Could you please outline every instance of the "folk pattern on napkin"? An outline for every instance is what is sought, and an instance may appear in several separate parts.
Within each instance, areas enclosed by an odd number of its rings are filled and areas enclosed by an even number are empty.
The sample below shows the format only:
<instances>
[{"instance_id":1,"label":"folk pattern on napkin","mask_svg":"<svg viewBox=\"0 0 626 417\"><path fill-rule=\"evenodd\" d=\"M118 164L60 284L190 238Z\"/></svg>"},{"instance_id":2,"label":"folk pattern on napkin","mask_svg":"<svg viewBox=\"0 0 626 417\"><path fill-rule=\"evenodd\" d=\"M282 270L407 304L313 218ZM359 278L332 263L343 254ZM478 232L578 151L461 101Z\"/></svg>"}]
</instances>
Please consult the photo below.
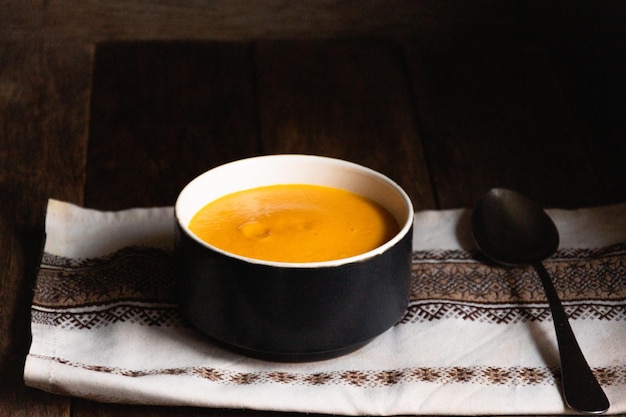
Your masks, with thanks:
<instances>
[{"instance_id":1,"label":"folk pattern on napkin","mask_svg":"<svg viewBox=\"0 0 626 417\"><path fill-rule=\"evenodd\" d=\"M35 290L32 311L32 322L67 329L89 330L124 323L140 326L171 327L190 327L179 314L173 297L176 273L172 255L169 251L148 247L135 246L124 248L106 256L84 259L76 259L44 254ZM540 282L532 268L507 269L491 265L475 253L459 250L414 252L413 257L411 299L406 315L397 325L454 318L503 325L527 321L545 321L551 319ZM383 370L345 370L319 373L285 372L241 372L210 367L178 367L147 370L105 366L77 362L58 357L41 357L75 368L130 377L157 375L187 375L223 384L245 385L266 383L315 386L326 385L344 385L367 388L415 382L483 384L517 386L540 385L555 385L559 377L558 369L543 367L506 367L490 366L450 367L419 367ZM626 321L626 243L603 248L561 250L545 264L553 277L567 313L572 318L619 321ZM616 366L593 369L602 386L626 385L626 366Z\"/></svg>"},{"instance_id":2,"label":"folk pattern on napkin","mask_svg":"<svg viewBox=\"0 0 626 417\"><path fill-rule=\"evenodd\" d=\"M552 320L541 282L532 267L505 268L491 264L479 255L464 251L432 251L413 253L413 272L411 292L411 304L403 321L425 321L455 317L467 320L506 324L515 322ZM626 274L626 244L622 243L599 249L561 249L545 264L569 317L605 320L626 320L626 284L623 278Z\"/></svg>"}]
</instances>

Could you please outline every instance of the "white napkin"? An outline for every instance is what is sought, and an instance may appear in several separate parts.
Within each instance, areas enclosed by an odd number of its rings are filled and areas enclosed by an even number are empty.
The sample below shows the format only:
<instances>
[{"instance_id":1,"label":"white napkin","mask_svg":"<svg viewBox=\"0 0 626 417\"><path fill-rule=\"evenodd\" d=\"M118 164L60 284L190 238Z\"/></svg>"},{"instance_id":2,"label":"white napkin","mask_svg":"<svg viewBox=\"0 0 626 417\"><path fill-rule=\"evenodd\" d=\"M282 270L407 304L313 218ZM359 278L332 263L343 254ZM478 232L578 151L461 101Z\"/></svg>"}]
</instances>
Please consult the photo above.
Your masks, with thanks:
<instances>
[{"instance_id":1,"label":"white napkin","mask_svg":"<svg viewBox=\"0 0 626 417\"><path fill-rule=\"evenodd\" d=\"M550 315L539 281L531 268L506 269L486 263L474 249L469 229L469 210L427 211L415 213L412 299L404 320L357 352L331 360L301 364L267 362L241 356L215 346L180 318L172 293L173 268L172 253L174 222L172 208L133 209L117 212L99 212L50 199L46 219L47 237L32 306L32 343L24 371L25 384L42 390L109 402L239 408L353 415L442 414L460 415L493 414L550 414L573 413L565 407L560 393L558 352ZM562 237L559 252L545 263L555 282L582 349L611 402L609 413L626 413L626 204L570 211L550 210Z\"/></svg>"}]
</instances>

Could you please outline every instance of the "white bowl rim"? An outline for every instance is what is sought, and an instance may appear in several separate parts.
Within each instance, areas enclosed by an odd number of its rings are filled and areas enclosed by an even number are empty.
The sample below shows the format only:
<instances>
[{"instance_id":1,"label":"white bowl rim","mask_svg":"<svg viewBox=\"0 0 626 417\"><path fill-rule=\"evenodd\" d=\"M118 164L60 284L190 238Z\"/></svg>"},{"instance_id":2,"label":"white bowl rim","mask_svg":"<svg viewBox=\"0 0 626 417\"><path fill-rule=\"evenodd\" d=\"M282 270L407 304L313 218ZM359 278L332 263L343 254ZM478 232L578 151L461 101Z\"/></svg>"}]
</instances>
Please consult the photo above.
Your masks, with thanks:
<instances>
[{"instance_id":1,"label":"white bowl rim","mask_svg":"<svg viewBox=\"0 0 626 417\"><path fill-rule=\"evenodd\" d=\"M412 202L406 192L393 180L379 172L359 164L342 159L309 154L272 154L256 156L236 160L214 167L195 177L181 190L176 201L174 209L176 222L185 234L202 246L206 248L229 257L250 263L268 266L287 268L314 268L335 267L364 261L384 253L399 242L412 230L414 213ZM354 256L326 261L310 262L286 262L265 260L243 256L226 251L204 241L195 235L181 219L180 213L182 204L195 183L208 176L213 175L219 170L233 169L238 165L275 160L285 160L288 159L307 161L317 161L331 165L337 165L358 171L382 182L397 194L402 201L406 212L402 219L396 218L401 225L400 229L392 239L381 245L369 251ZM207 198L206 203L213 201Z\"/></svg>"}]
</instances>

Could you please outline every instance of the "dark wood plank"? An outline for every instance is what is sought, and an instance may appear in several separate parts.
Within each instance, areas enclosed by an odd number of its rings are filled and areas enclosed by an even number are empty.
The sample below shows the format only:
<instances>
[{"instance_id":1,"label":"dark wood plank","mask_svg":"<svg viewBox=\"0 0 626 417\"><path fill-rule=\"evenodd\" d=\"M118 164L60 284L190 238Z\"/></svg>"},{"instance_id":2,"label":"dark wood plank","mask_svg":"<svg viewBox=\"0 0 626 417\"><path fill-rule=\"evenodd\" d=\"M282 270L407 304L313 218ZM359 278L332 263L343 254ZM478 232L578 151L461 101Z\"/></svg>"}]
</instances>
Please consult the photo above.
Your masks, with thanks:
<instances>
[{"instance_id":1,"label":"dark wood plank","mask_svg":"<svg viewBox=\"0 0 626 417\"><path fill-rule=\"evenodd\" d=\"M495 186L510 187L529 194L545 205L571 207L619 201L619 195L609 197L614 189L597 170L599 161L594 159L595 146L583 127L581 118L577 117L553 67L546 46L535 38L512 38L481 35L436 42L414 41L409 48L408 57L413 74L420 125L431 168L440 207L472 206L482 193Z\"/></svg>"},{"instance_id":2,"label":"dark wood plank","mask_svg":"<svg viewBox=\"0 0 626 417\"><path fill-rule=\"evenodd\" d=\"M451 31L445 37L415 37L408 49L408 60L412 73L420 127L440 207L469 206L487 189L494 186L506 186L526 192L545 205L569 207L615 203L626 200L626 172L620 156L626 153L624 137L626 126L624 96L626 89L623 75L626 68L626 10L623 3L612 1L543 2L527 1L515 3L506 13L509 27L480 26L470 31Z\"/></svg>"},{"instance_id":3,"label":"dark wood plank","mask_svg":"<svg viewBox=\"0 0 626 417\"><path fill-rule=\"evenodd\" d=\"M575 33L555 34L549 39L550 60L561 83L565 96L572 107L572 115L592 148L587 158L593 161L599 184L609 197L604 196L595 203L626 201L626 164L624 160L626 153L626 59L626 15L620 20L621 26L616 27L610 24L616 20L616 15L607 20L591 15L588 19L598 25L609 25L599 32L597 27L580 26L580 30Z\"/></svg>"},{"instance_id":4,"label":"dark wood plank","mask_svg":"<svg viewBox=\"0 0 626 417\"><path fill-rule=\"evenodd\" d=\"M0 335L0 414L8 416L34 415L45 416L64 416L69 414L69 399L24 387L23 378L23 366L30 342L30 308L33 284L43 241L44 216L47 199L53 197L81 204L83 195L88 103L90 83L92 50L87 46L75 43L52 45L44 42L22 43L4 43L0 44L0 117L2 128L0 151L0 192L3 197L0 206Z\"/></svg>"},{"instance_id":5,"label":"dark wood plank","mask_svg":"<svg viewBox=\"0 0 626 417\"><path fill-rule=\"evenodd\" d=\"M132 417L136 416L147 417L219 417L223 414L222 410L205 408L181 407L165 407L159 406L137 405L102 403L81 399L73 399L72 412L72 416L79 417ZM243 415L246 413L242 412L238 415Z\"/></svg>"},{"instance_id":6,"label":"dark wood plank","mask_svg":"<svg viewBox=\"0 0 626 417\"><path fill-rule=\"evenodd\" d=\"M117 209L140 206L173 205L178 194L184 185L195 176L216 165L258 153L250 47L245 44L131 43L106 43L98 46L96 56L85 199L87 205L103 209Z\"/></svg>"},{"instance_id":7,"label":"dark wood plank","mask_svg":"<svg viewBox=\"0 0 626 417\"><path fill-rule=\"evenodd\" d=\"M223 409L192 407L171 407L101 403L80 399L73 399L72 417L107 417L111 416L120 417L132 417L136 416L147 417L301 417L306 416L302 413L282 412L242 409ZM306 413L307 417L323 417L326 415Z\"/></svg>"},{"instance_id":8,"label":"dark wood plank","mask_svg":"<svg viewBox=\"0 0 626 417\"><path fill-rule=\"evenodd\" d=\"M0 0L0 40L79 39L84 41L189 40L230 40L327 38L363 36L374 37L392 36L416 32L429 33L470 27L476 24L506 26L507 22L500 10L507 2L488 0L465 1L361 0L328 1L304 0L297 1L269 0L238 2L223 0L212 1L210 4L169 0L153 0L137 2L87 2L79 0L63 0L50 2L33 0L21 1Z\"/></svg>"},{"instance_id":9,"label":"dark wood plank","mask_svg":"<svg viewBox=\"0 0 626 417\"><path fill-rule=\"evenodd\" d=\"M261 44L257 49L260 132L264 153L309 153L342 158L370 167L387 175L400 184L410 194L416 209L433 208L434 202L431 185L415 121L415 114L401 48L396 43L379 41L369 42L344 41L338 42L282 42Z\"/></svg>"}]
</instances>

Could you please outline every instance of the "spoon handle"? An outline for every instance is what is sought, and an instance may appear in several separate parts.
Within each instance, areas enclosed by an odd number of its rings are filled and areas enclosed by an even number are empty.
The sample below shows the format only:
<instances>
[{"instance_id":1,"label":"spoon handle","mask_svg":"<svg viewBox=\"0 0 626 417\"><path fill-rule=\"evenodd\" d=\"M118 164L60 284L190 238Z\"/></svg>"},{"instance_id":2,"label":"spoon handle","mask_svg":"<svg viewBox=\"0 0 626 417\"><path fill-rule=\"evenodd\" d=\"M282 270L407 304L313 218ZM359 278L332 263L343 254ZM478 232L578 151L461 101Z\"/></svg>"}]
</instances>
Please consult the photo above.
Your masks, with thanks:
<instances>
[{"instance_id":1,"label":"spoon handle","mask_svg":"<svg viewBox=\"0 0 626 417\"><path fill-rule=\"evenodd\" d=\"M571 408L584 413L599 414L608 410L609 402L605 394L590 368L579 346L549 274L541 263L537 263L535 267L542 282L552 314L560 354L563 394L566 402Z\"/></svg>"}]
</instances>

